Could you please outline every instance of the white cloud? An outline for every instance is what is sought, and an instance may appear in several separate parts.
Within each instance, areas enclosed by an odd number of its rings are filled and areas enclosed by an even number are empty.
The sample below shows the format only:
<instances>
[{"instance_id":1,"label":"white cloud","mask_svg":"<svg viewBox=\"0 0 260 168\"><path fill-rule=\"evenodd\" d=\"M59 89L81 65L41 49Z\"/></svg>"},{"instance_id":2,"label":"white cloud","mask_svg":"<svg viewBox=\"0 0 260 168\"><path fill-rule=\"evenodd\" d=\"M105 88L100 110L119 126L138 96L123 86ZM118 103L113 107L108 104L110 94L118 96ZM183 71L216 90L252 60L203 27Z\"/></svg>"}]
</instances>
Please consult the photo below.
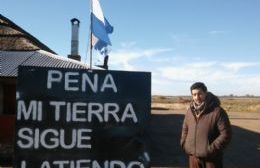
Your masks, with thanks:
<instances>
[{"instance_id":1,"label":"white cloud","mask_svg":"<svg viewBox=\"0 0 260 168\"><path fill-rule=\"evenodd\" d=\"M158 69L161 73L164 78L173 82L171 83L181 82L185 82L191 84L196 81L200 81L204 82L211 87L216 89L219 94L236 94L240 95L251 94L260 95L260 75L256 75L252 74L242 73L242 68L253 68L260 63L250 63L252 62L247 63L235 62L231 63L213 62L196 62L194 63L189 63L178 65L174 65L166 67L162 67ZM186 92L188 94L188 88Z\"/></svg>"},{"instance_id":2,"label":"white cloud","mask_svg":"<svg viewBox=\"0 0 260 168\"><path fill-rule=\"evenodd\" d=\"M178 65L175 65L166 67L162 67L158 69L161 72L162 76L168 79L176 81L194 81L203 80L207 79L209 75L213 75L211 74L216 72L211 68L217 63L213 62L197 62L195 63L190 63Z\"/></svg>"},{"instance_id":3,"label":"white cloud","mask_svg":"<svg viewBox=\"0 0 260 168\"><path fill-rule=\"evenodd\" d=\"M227 95L231 94L240 95L250 94L255 95L260 95L260 75L256 75L257 70L260 74L260 69L256 69L260 64L260 62L222 62L214 60L206 61L202 59L197 59L194 57L187 57L173 54L173 49L169 48L142 49L138 48L134 48L135 43L128 44L126 42L121 49L113 51L110 55L111 55L109 62L110 69L127 70L132 71L148 71L152 72L152 94L175 95L189 95L189 88L192 83L196 81L201 81L206 83L209 89L218 95Z\"/></svg>"},{"instance_id":4,"label":"white cloud","mask_svg":"<svg viewBox=\"0 0 260 168\"><path fill-rule=\"evenodd\" d=\"M131 48L131 47L129 48L125 48L113 51L114 52L111 52L112 57L110 57L110 62L114 69L133 70L137 70L134 64L131 63L131 62L140 58L147 58L160 55L160 54L171 51L173 50L170 48L162 48L148 49L144 49L144 50L136 48Z\"/></svg>"},{"instance_id":5,"label":"white cloud","mask_svg":"<svg viewBox=\"0 0 260 168\"><path fill-rule=\"evenodd\" d=\"M260 64L260 63L250 63L252 62L246 63L237 62L229 63L225 63L210 61L212 62L200 62L188 63L179 65L164 67L159 68L159 70L165 78L175 80L180 80L187 81L188 78L190 82L191 81L195 81L200 79L207 80L217 80L234 79L241 76L241 75L237 72L243 68L248 67L252 67Z\"/></svg>"},{"instance_id":6,"label":"white cloud","mask_svg":"<svg viewBox=\"0 0 260 168\"><path fill-rule=\"evenodd\" d=\"M251 62L235 62L231 63L222 63L221 65L226 68L234 72L237 72L243 68L245 68L255 66L260 65L259 63Z\"/></svg>"},{"instance_id":7,"label":"white cloud","mask_svg":"<svg viewBox=\"0 0 260 168\"><path fill-rule=\"evenodd\" d=\"M134 47L137 43L138 42L133 41L131 42L122 42L121 45L123 48L130 48Z\"/></svg>"},{"instance_id":8,"label":"white cloud","mask_svg":"<svg viewBox=\"0 0 260 168\"><path fill-rule=\"evenodd\" d=\"M173 34L169 36L172 38L173 42L177 43L178 44L193 44L199 42L200 40L199 38L195 38L190 36L190 35L183 34L175 35L177 34Z\"/></svg>"},{"instance_id":9,"label":"white cloud","mask_svg":"<svg viewBox=\"0 0 260 168\"><path fill-rule=\"evenodd\" d=\"M212 35L225 34L227 32L220 30L214 30L207 32Z\"/></svg>"}]
</instances>

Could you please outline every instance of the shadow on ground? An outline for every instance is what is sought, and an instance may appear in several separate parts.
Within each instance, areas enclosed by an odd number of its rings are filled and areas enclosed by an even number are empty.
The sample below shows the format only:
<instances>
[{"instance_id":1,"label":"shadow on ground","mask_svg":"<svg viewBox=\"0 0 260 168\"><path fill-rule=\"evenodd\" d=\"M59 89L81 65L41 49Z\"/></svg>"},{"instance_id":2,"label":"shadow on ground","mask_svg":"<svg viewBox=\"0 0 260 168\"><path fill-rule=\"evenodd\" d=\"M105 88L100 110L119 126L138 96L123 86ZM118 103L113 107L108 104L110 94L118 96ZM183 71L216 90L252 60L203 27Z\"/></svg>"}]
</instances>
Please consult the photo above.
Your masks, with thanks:
<instances>
[{"instance_id":1,"label":"shadow on ground","mask_svg":"<svg viewBox=\"0 0 260 168\"><path fill-rule=\"evenodd\" d=\"M177 114L165 114L161 115L157 114L153 114L151 119L150 130L149 130L151 146L151 151L152 167L187 167L187 158L180 147L179 143L181 132L182 122L185 115ZM224 156L224 167L232 167L236 168L240 167L247 168L255 168L260 167L260 134L236 126L232 126L233 136L232 140L230 144L226 150ZM245 122L250 122L249 120Z\"/></svg>"},{"instance_id":2,"label":"shadow on ground","mask_svg":"<svg viewBox=\"0 0 260 168\"><path fill-rule=\"evenodd\" d=\"M150 127L149 127L151 158L152 162L152 166L159 167L166 167L175 166L182 167L187 166L186 163L187 163L187 159L185 155L180 147L179 143L183 118L184 118L184 115L174 114L167 114L161 115L157 114L153 114L151 118Z\"/></svg>"}]
</instances>

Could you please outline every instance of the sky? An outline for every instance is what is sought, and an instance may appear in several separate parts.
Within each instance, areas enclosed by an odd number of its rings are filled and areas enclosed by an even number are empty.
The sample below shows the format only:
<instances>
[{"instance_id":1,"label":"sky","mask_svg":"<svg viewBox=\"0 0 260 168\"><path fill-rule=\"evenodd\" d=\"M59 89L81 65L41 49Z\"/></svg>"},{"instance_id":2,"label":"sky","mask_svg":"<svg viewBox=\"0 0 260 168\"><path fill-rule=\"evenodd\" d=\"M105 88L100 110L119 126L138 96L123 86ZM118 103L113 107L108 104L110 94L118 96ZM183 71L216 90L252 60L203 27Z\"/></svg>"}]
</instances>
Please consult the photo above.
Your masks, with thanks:
<instances>
[{"instance_id":1,"label":"sky","mask_svg":"<svg viewBox=\"0 0 260 168\"><path fill-rule=\"evenodd\" d=\"M251 95L260 96L260 9L260 0L255 0L100 0L104 15L114 28L114 32L109 36L112 43L110 49L108 66L110 70L152 72L152 94L173 96L190 94L190 86L197 81L204 82L210 91L217 95ZM66 57L70 52L71 30L70 19L75 18L80 19L79 42L79 52L83 62L89 64L88 46L90 18L90 0L0 0L0 13L14 22L60 55ZM102 56L97 52L93 52L93 65L102 64Z\"/></svg>"}]
</instances>

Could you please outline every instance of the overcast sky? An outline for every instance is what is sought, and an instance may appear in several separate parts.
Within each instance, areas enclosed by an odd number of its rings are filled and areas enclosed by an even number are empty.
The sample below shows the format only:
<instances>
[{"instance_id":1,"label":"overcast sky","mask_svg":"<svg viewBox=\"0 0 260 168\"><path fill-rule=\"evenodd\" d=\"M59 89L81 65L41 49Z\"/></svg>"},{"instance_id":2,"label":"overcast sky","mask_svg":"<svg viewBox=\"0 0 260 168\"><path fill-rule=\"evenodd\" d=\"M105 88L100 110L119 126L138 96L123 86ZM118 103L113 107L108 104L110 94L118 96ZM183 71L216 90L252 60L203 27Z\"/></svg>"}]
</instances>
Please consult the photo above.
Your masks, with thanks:
<instances>
[{"instance_id":1,"label":"overcast sky","mask_svg":"<svg viewBox=\"0 0 260 168\"><path fill-rule=\"evenodd\" d=\"M254 0L100 0L104 15L114 28L114 32L110 36L112 44L110 48L109 69L114 70L141 71L152 72L152 93L159 95L188 95L190 85L196 81L205 82L209 90L218 95L260 95L260 0ZM80 20L80 54L84 62L88 63L87 52L90 19L89 0L1 0L0 9L1 14L8 18L27 31L60 55L66 57L70 52L71 29L70 20L75 17ZM101 56L94 52L94 64L100 64Z\"/></svg>"}]
</instances>

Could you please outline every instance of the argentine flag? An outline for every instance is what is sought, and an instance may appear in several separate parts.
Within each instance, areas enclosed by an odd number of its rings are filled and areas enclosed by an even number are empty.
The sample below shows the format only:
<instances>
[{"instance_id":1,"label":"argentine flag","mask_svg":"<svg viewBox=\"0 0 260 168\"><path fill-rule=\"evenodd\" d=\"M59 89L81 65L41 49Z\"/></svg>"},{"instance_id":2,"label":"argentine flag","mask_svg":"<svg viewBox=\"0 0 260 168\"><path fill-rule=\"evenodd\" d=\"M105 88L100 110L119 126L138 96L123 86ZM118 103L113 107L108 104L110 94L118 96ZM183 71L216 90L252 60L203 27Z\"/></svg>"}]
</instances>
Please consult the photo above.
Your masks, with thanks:
<instances>
[{"instance_id":1,"label":"argentine flag","mask_svg":"<svg viewBox=\"0 0 260 168\"><path fill-rule=\"evenodd\" d=\"M92 35L91 33L92 43L92 47L93 47L101 52L107 45L111 45L111 42L108 36L108 34L112 33L113 32L113 28L109 23L104 16L100 5L99 0L92 0L92 4L91 21L91 29Z\"/></svg>"}]
</instances>

